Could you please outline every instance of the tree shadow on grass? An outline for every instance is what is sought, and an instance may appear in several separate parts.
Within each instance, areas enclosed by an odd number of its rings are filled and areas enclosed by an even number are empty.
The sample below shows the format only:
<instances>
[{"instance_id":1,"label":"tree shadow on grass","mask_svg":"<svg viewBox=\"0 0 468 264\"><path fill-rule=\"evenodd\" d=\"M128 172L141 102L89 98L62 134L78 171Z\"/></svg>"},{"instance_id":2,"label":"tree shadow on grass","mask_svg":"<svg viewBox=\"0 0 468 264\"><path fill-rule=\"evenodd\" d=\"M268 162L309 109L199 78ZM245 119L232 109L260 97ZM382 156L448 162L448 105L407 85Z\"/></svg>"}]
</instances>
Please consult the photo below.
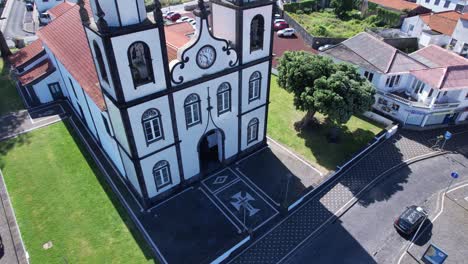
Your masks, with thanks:
<instances>
[{"instance_id":1,"label":"tree shadow on grass","mask_svg":"<svg viewBox=\"0 0 468 264\"><path fill-rule=\"evenodd\" d=\"M69 132L79 149L82 154L92 169L104 191L105 191L109 199L125 224L130 231L130 232L144 254L146 259L154 259L153 253L132 220L112 189L109 185L101 171L98 167L91 155L80 138L77 134L74 128L67 119L64 123ZM130 194L126 195L127 190L119 188L119 190L125 197L129 197ZM114 183L117 185L120 183L114 179ZM118 175L109 175L112 177L114 176L119 177ZM77 124L77 125L81 127L81 124Z\"/></svg>"},{"instance_id":2,"label":"tree shadow on grass","mask_svg":"<svg viewBox=\"0 0 468 264\"><path fill-rule=\"evenodd\" d=\"M360 128L354 131L350 131L346 125L336 126L328 121L321 123L314 121L308 126L303 128L298 133L299 137L305 140L305 145L314 155L319 165L329 170L336 170L337 166L343 164L354 156L362 147L367 145L375 136L373 132L366 130ZM332 130L336 130L337 140L330 140L330 134Z\"/></svg>"},{"instance_id":3,"label":"tree shadow on grass","mask_svg":"<svg viewBox=\"0 0 468 264\"><path fill-rule=\"evenodd\" d=\"M19 136L1 141L0 142L0 170L4 169L5 165L5 161L2 157L6 156L10 151L16 147L26 144L30 144L30 135L26 134L21 134Z\"/></svg>"},{"instance_id":4,"label":"tree shadow on grass","mask_svg":"<svg viewBox=\"0 0 468 264\"><path fill-rule=\"evenodd\" d=\"M387 200L396 193L403 190L405 184L411 171L408 166L403 166L397 169L398 175L390 184L374 186L386 177L395 175L393 173L385 176L381 179L376 179L381 175L387 173L398 164L402 164L404 158L400 150L395 143L402 138L398 134L390 139L381 143L359 158L342 168L340 183L353 193L353 196L359 198L358 202L362 205L366 207L373 203ZM317 160L317 163L326 168L332 170L337 169L337 165L343 165L359 153L375 142L375 136L373 132L359 128L354 131L350 131L347 126L338 126L340 141L337 143L329 143L326 138L333 126L329 121L322 124L315 123L311 126L305 128L299 132L299 136L305 140L305 144L314 154ZM370 191L372 194L361 199L362 194Z\"/></svg>"}]
</instances>

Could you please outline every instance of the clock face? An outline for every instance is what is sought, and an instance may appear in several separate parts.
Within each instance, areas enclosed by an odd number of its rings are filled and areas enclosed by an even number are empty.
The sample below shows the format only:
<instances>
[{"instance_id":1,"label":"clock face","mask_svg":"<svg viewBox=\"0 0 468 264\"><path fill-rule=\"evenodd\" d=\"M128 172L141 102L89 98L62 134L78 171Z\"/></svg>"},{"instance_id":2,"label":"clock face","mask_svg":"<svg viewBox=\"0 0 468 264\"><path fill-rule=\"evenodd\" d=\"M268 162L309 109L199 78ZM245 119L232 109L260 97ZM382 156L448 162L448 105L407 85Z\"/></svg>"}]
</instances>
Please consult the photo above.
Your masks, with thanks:
<instances>
[{"instance_id":1,"label":"clock face","mask_svg":"<svg viewBox=\"0 0 468 264\"><path fill-rule=\"evenodd\" d=\"M206 69L212 66L216 58L216 53L215 49L211 46L208 45L203 47L198 51L196 60L199 67L203 69Z\"/></svg>"}]
</instances>

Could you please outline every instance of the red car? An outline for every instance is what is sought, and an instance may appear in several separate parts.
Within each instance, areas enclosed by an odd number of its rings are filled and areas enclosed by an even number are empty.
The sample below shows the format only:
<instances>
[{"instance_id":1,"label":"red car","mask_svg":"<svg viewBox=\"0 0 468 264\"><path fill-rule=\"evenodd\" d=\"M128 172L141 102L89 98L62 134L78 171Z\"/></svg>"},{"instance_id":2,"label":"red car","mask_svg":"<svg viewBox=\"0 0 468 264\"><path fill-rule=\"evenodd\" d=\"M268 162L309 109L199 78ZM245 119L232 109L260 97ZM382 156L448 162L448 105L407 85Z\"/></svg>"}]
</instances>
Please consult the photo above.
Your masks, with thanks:
<instances>
[{"instance_id":1,"label":"red car","mask_svg":"<svg viewBox=\"0 0 468 264\"><path fill-rule=\"evenodd\" d=\"M180 18L182 16L178 13L170 13L166 16L166 20L167 19L174 22Z\"/></svg>"},{"instance_id":2,"label":"red car","mask_svg":"<svg viewBox=\"0 0 468 264\"><path fill-rule=\"evenodd\" d=\"M275 23L274 26L274 30L276 31L284 29L289 28L289 24L287 22L281 21L282 22Z\"/></svg>"}]
</instances>

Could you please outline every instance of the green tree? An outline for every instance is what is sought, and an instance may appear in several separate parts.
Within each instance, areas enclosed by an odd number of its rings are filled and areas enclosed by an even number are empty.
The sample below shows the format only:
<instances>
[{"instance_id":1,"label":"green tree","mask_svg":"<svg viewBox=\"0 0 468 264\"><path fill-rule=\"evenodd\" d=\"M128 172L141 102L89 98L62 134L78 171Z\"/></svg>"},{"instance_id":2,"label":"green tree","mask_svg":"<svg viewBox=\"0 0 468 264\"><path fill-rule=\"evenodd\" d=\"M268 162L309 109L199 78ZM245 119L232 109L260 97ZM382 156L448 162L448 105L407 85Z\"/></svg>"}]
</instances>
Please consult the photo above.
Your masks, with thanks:
<instances>
[{"instance_id":1,"label":"green tree","mask_svg":"<svg viewBox=\"0 0 468 264\"><path fill-rule=\"evenodd\" d=\"M347 13L355 8L355 0L332 0L330 6L334 9L334 13L339 17L343 17L346 16Z\"/></svg>"},{"instance_id":2,"label":"green tree","mask_svg":"<svg viewBox=\"0 0 468 264\"><path fill-rule=\"evenodd\" d=\"M328 120L337 125L345 123L355 114L359 114L369 110L374 103L374 97L375 91L372 85L364 78L359 73L355 66L345 63L334 63L330 58L312 54L305 52L286 52L279 62L278 71L278 84L284 89L294 94L294 105L298 110L306 111L306 115L296 126L297 129L301 129L309 124L317 111L326 116Z\"/></svg>"}]
</instances>

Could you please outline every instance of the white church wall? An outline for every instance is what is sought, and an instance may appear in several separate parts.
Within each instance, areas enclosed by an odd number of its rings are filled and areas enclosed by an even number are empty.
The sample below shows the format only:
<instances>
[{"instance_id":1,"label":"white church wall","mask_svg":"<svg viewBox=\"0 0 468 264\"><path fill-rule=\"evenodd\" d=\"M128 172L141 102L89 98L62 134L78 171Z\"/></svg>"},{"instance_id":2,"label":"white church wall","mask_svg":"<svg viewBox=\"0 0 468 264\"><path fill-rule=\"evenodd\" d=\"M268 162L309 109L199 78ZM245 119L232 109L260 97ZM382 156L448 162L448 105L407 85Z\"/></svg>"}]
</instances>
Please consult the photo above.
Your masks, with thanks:
<instances>
[{"instance_id":1,"label":"white church wall","mask_svg":"<svg viewBox=\"0 0 468 264\"><path fill-rule=\"evenodd\" d=\"M32 85L35 92L39 100L42 104L52 102L53 100L49 87L50 84L55 83L59 83L61 89L64 96L67 96L67 92L64 88L60 78L60 74L57 70L39 82L33 85Z\"/></svg>"},{"instance_id":2,"label":"white church wall","mask_svg":"<svg viewBox=\"0 0 468 264\"><path fill-rule=\"evenodd\" d=\"M242 85L243 88L242 93L242 112L245 112L255 108L266 103L268 87L268 72L269 62L266 62L244 69L242 75L243 82ZM260 98L249 103L249 80L252 74L258 70L261 74L261 83Z\"/></svg>"},{"instance_id":3,"label":"white church wall","mask_svg":"<svg viewBox=\"0 0 468 264\"><path fill-rule=\"evenodd\" d=\"M85 31L87 35L90 45L91 52L95 63L96 65L96 69L101 86L104 90L106 90L115 100L116 96L115 90L111 87L115 87L112 79L110 73L109 65L107 55L102 40L97 34L90 30L85 27ZM108 80L108 82L104 81L101 77L102 75L99 67L97 67L96 53L94 47L93 43L95 40L101 51L102 57L104 62L104 66L107 72Z\"/></svg>"},{"instance_id":4,"label":"white church wall","mask_svg":"<svg viewBox=\"0 0 468 264\"><path fill-rule=\"evenodd\" d=\"M133 134L139 157L141 157L156 151L166 146L174 143L174 135L172 127L172 121L168 98L167 95L135 106L128 109L128 112L131 123ZM148 109L155 108L160 112L161 116L161 121L163 132L163 139L157 141L152 143L147 144L145 136L145 132L142 123L142 117L145 111L150 110Z\"/></svg>"},{"instance_id":5,"label":"white church wall","mask_svg":"<svg viewBox=\"0 0 468 264\"><path fill-rule=\"evenodd\" d=\"M120 154L122 158L122 162L126 172L126 176L129 181L141 197L143 195L142 194L140 186L137 177L135 167L132 160L131 160L125 152L119 147Z\"/></svg>"},{"instance_id":6,"label":"white church wall","mask_svg":"<svg viewBox=\"0 0 468 264\"><path fill-rule=\"evenodd\" d=\"M163 192L164 192L180 183L180 175L178 166L178 162L175 147L172 147L158 153L142 160L140 162L144 177L149 197L151 198ZM171 176L171 181L172 183L158 190L157 189L155 180L153 174L153 169L156 163L160 161L166 161L169 163L169 167Z\"/></svg>"},{"instance_id":7,"label":"white church wall","mask_svg":"<svg viewBox=\"0 0 468 264\"><path fill-rule=\"evenodd\" d=\"M150 30L142 31L127 35L124 35L112 38L112 43L114 50L117 66L124 95L126 101L130 101L165 89L165 77L164 68L159 66L162 65L161 49L158 29L152 29ZM130 45L138 41L141 41L147 44L150 49L153 66L155 83L152 82L136 87L134 85L127 55Z\"/></svg>"},{"instance_id":8,"label":"white church wall","mask_svg":"<svg viewBox=\"0 0 468 264\"><path fill-rule=\"evenodd\" d=\"M146 14L146 10L144 7L144 0L131 1L125 0L116 0L112 1L104 0L99 0L100 5L105 14L105 18L109 26L120 26L120 21L122 24L122 26L132 25L144 20ZM94 18L97 22L97 12L95 0L91 0L91 5L93 10Z\"/></svg>"},{"instance_id":9,"label":"white church wall","mask_svg":"<svg viewBox=\"0 0 468 264\"><path fill-rule=\"evenodd\" d=\"M243 63L245 63L259 59L269 56L270 52L270 48L272 20L272 4L267 6L263 6L261 7L248 9L244 11L243 18L244 18L243 25ZM250 52L250 35L251 22L255 15L258 14L262 15L264 19L264 30L263 49Z\"/></svg>"},{"instance_id":10,"label":"white church wall","mask_svg":"<svg viewBox=\"0 0 468 264\"><path fill-rule=\"evenodd\" d=\"M198 144L203 135L207 132L216 128L211 120L208 120L208 103L207 99L209 90L211 99L212 113L212 118L217 127L223 130L225 137L224 146L225 160L237 154L238 148L238 124L237 120L238 110L238 73L233 73L174 93L174 97L177 123L179 134L181 141L180 146L185 178L187 179L196 175L200 172L199 161ZM184 102L187 96L195 92L200 97L201 103L201 117L202 123L191 127L187 128L185 119ZM231 86L231 111L218 116L217 109L217 89L222 82L228 82Z\"/></svg>"},{"instance_id":11,"label":"white church wall","mask_svg":"<svg viewBox=\"0 0 468 264\"><path fill-rule=\"evenodd\" d=\"M260 107L262 108L257 109L242 116L241 133L241 150L243 151L251 147L260 142L264 139L265 135L264 136L265 118L265 107ZM256 117L259 121L258 134L257 140L254 141L250 143L248 143L247 132L249 122Z\"/></svg>"},{"instance_id":12,"label":"white church wall","mask_svg":"<svg viewBox=\"0 0 468 264\"><path fill-rule=\"evenodd\" d=\"M215 36L219 38L225 39L235 43L236 39L236 26L233 25L232 21L236 21L236 15L235 10L213 3L212 6L213 21L212 24L212 31Z\"/></svg>"},{"instance_id":13,"label":"white church wall","mask_svg":"<svg viewBox=\"0 0 468 264\"><path fill-rule=\"evenodd\" d=\"M202 21L198 16L197 19L197 31L190 41L183 47L178 50L178 60L173 60L170 64L170 68L172 72L172 83L175 85L179 85L179 78L182 77L184 82L186 82L197 79L201 77L216 73L233 67L237 61L237 55L234 50L224 51L223 50L227 45L226 41L213 39L208 29L207 19ZM197 55L200 49L208 45L215 49L216 54L214 62L208 68L202 69L197 63ZM191 58L182 66L178 61L185 58Z\"/></svg>"},{"instance_id":14,"label":"white church wall","mask_svg":"<svg viewBox=\"0 0 468 264\"><path fill-rule=\"evenodd\" d=\"M128 140L126 135L126 131L124 127L122 117L121 117L119 109L104 95L103 96L104 98L107 106L108 114L110 118L112 125L114 129L115 137L118 141L125 149L130 154L130 150Z\"/></svg>"},{"instance_id":15,"label":"white church wall","mask_svg":"<svg viewBox=\"0 0 468 264\"><path fill-rule=\"evenodd\" d=\"M105 152L114 164L121 174L122 175L126 175L123 167L122 161L118 152L118 146L112 136L112 127L110 122L109 117L107 112L102 112L92 100L87 95L87 99L89 103L89 107L94 121L94 124L98 133L101 145ZM107 121L109 128L111 134L108 134L104 122Z\"/></svg>"}]
</instances>

